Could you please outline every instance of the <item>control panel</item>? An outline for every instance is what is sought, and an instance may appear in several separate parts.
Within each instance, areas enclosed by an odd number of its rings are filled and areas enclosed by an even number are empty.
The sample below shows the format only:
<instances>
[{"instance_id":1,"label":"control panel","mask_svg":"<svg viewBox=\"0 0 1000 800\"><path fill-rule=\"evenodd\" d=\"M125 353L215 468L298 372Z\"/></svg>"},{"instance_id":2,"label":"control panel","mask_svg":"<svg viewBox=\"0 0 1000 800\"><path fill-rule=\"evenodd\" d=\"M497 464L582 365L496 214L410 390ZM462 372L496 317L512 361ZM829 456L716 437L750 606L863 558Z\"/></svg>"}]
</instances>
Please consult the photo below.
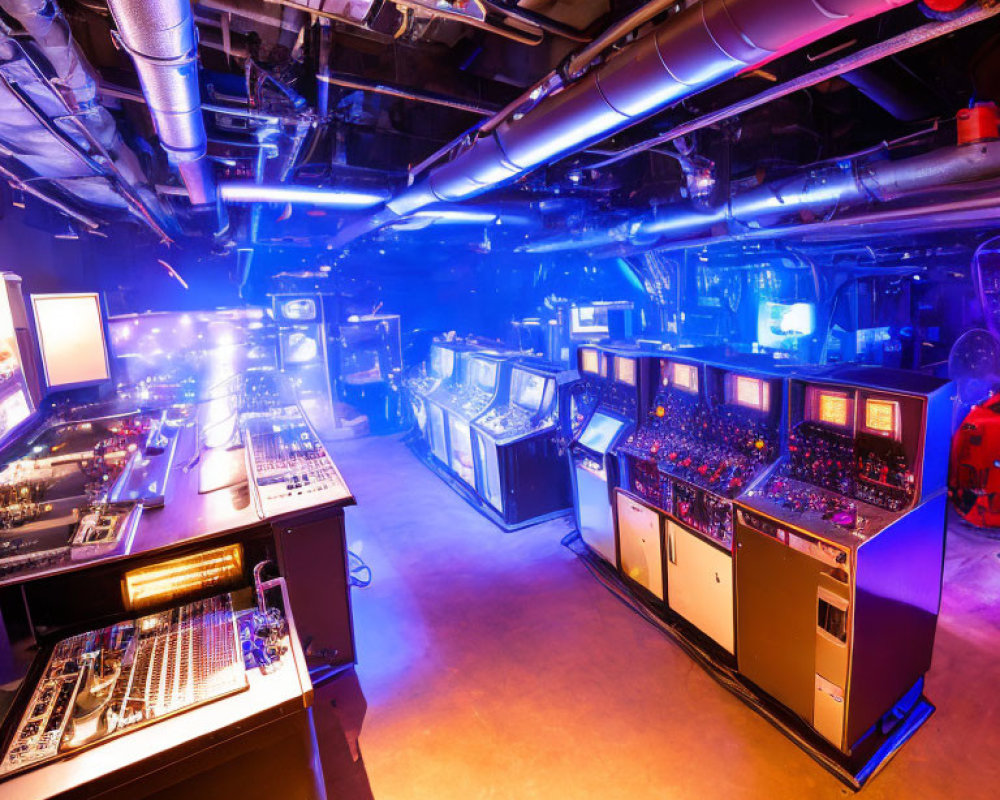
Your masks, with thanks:
<instances>
[{"instance_id":1,"label":"control panel","mask_svg":"<svg viewBox=\"0 0 1000 800\"><path fill-rule=\"evenodd\" d=\"M63 639L55 647L34 690L0 764L0 776L29 768L131 731L169 716L247 688L246 670L231 596L223 595Z\"/></svg>"},{"instance_id":2,"label":"control panel","mask_svg":"<svg viewBox=\"0 0 1000 800\"><path fill-rule=\"evenodd\" d=\"M554 377L521 365L516 365L511 369L509 393L475 421L476 425L495 439L503 441L526 436L552 427L557 422L556 382Z\"/></svg>"},{"instance_id":3,"label":"control panel","mask_svg":"<svg viewBox=\"0 0 1000 800\"><path fill-rule=\"evenodd\" d=\"M114 550L134 531L140 511L133 503L115 502L119 488L127 482L136 461L154 455L160 445L160 420L139 414L55 424L43 430L9 460L0 473L0 578L21 572L99 556Z\"/></svg>"},{"instance_id":4,"label":"control panel","mask_svg":"<svg viewBox=\"0 0 1000 800\"><path fill-rule=\"evenodd\" d=\"M275 516L313 506L347 500L352 496L334 462L297 407L288 407L281 413L274 413L267 417L249 417L242 421L243 435L248 461L248 472L253 478L260 514L264 517Z\"/></svg>"},{"instance_id":5,"label":"control panel","mask_svg":"<svg viewBox=\"0 0 1000 800\"><path fill-rule=\"evenodd\" d=\"M729 498L737 496L777 457L780 444L781 380L741 373L718 367L661 359L660 364L660 384L651 412L621 450L636 461L655 463L660 472Z\"/></svg>"},{"instance_id":6,"label":"control panel","mask_svg":"<svg viewBox=\"0 0 1000 800\"><path fill-rule=\"evenodd\" d=\"M787 456L756 494L806 527L850 532L863 537L876 532L894 517L910 508L917 502L925 407L923 398L866 387L794 380L792 423Z\"/></svg>"}]
</instances>

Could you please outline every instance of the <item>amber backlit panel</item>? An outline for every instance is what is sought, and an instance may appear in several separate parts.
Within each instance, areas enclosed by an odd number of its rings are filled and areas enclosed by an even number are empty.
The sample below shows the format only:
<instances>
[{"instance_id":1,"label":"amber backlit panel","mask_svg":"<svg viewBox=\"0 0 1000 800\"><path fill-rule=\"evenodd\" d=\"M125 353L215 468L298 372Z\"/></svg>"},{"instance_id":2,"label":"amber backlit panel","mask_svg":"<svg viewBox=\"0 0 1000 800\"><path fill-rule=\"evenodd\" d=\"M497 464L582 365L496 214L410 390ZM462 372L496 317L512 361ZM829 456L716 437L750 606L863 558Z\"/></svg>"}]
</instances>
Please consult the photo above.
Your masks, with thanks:
<instances>
[{"instance_id":1,"label":"amber backlit panel","mask_svg":"<svg viewBox=\"0 0 1000 800\"><path fill-rule=\"evenodd\" d=\"M243 574L243 556L241 546L234 544L140 568L126 573L123 581L126 607L130 609L146 608L161 602L165 602L197 590L228 585L240 579Z\"/></svg>"}]
</instances>

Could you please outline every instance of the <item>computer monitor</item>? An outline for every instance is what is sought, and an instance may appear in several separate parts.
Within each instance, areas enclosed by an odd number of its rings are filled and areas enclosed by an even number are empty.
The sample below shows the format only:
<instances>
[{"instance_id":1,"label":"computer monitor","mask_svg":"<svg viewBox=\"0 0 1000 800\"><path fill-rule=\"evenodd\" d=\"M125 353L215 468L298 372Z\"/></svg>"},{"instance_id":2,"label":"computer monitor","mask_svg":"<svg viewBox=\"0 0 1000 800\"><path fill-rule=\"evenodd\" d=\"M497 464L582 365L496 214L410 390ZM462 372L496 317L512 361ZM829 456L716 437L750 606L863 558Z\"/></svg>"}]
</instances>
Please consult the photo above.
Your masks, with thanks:
<instances>
[{"instance_id":1,"label":"computer monitor","mask_svg":"<svg viewBox=\"0 0 1000 800\"><path fill-rule=\"evenodd\" d=\"M40 294L31 296L35 325L46 385L51 390L68 389L98 384L110 380L110 371L100 298L97 293L77 293L73 294Z\"/></svg>"},{"instance_id":2,"label":"computer monitor","mask_svg":"<svg viewBox=\"0 0 1000 800\"><path fill-rule=\"evenodd\" d=\"M542 404L546 382L546 377L525 370L515 369L512 382L512 392L515 404L532 413L537 413L540 409Z\"/></svg>"},{"instance_id":3,"label":"computer monitor","mask_svg":"<svg viewBox=\"0 0 1000 800\"><path fill-rule=\"evenodd\" d=\"M579 439L580 444L597 453L605 454L609 450L617 436L625 424L622 420L597 412L592 417Z\"/></svg>"},{"instance_id":4,"label":"computer monitor","mask_svg":"<svg viewBox=\"0 0 1000 800\"><path fill-rule=\"evenodd\" d=\"M492 392L496 389L496 384L498 368L497 362L481 358L473 360L473 383L476 388L485 392Z\"/></svg>"}]
</instances>

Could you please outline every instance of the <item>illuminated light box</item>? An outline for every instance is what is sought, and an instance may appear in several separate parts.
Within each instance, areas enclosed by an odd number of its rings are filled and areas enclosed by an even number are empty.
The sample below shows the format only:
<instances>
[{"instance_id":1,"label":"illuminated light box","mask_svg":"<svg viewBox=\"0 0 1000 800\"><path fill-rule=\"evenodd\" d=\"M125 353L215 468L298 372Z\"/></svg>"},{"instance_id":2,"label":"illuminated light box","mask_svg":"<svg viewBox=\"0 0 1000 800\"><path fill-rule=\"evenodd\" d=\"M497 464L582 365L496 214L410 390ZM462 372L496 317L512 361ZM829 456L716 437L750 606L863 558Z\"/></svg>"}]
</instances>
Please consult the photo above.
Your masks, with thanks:
<instances>
[{"instance_id":1,"label":"illuminated light box","mask_svg":"<svg viewBox=\"0 0 1000 800\"><path fill-rule=\"evenodd\" d=\"M597 351L588 349L580 350L581 354L581 370L586 373L595 374L599 374L599 355Z\"/></svg>"},{"instance_id":2,"label":"illuminated light box","mask_svg":"<svg viewBox=\"0 0 1000 800\"><path fill-rule=\"evenodd\" d=\"M124 600L127 610L142 610L162 603L166 603L196 592L212 589L222 590L240 582L243 576L243 553L240 545L233 544L161 562L129 571L123 576L122 587Z\"/></svg>"},{"instance_id":3,"label":"illuminated light box","mask_svg":"<svg viewBox=\"0 0 1000 800\"><path fill-rule=\"evenodd\" d=\"M693 365L677 363L673 363L671 373L673 386L682 390L693 393L698 392L698 379L697 368Z\"/></svg>"},{"instance_id":4,"label":"illuminated light box","mask_svg":"<svg viewBox=\"0 0 1000 800\"><path fill-rule=\"evenodd\" d=\"M889 437L897 438L899 429L899 403L895 401L876 399L868 399L865 403L865 419L864 426L866 431Z\"/></svg>"},{"instance_id":5,"label":"illuminated light box","mask_svg":"<svg viewBox=\"0 0 1000 800\"><path fill-rule=\"evenodd\" d=\"M111 379L99 297L95 292L74 294L44 294L31 296L36 328L46 383L50 389L63 389L96 384Z\"/></svg>"},{"instance_id":6,"label":"illuminated light box","mask_svg":"<svg viewBox=\"0 0 1000 800\"><path fill-rule=\"evenodd\" d=\"M616 379L617 381L634 387L636 383L636 362L633 358L617 357L615 361Z\"/></svg>"}]
</instances>

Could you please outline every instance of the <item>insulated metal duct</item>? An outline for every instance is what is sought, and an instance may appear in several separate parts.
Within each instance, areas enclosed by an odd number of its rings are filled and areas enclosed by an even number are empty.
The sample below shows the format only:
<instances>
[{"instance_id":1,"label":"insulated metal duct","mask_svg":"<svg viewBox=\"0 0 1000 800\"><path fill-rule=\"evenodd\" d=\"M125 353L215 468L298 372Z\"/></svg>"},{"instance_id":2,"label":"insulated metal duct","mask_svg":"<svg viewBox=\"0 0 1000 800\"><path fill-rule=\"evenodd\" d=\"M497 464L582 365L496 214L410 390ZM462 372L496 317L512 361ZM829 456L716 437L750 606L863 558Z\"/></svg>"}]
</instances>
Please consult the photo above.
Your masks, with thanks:
<instances>
[{"instance_id":1,"label":"insulated metal duct","mask_svg":"<svg viewBox=\"0 0 1000 800\"><path fill-rule=\"evenodd\" d=\"M30 169L36 177L56 183L65 195L103 206L128 207L149 222L150 207L155 207L155 196L137 188L147 182L135 155L122 141L112 116L97 101L97 86L92 71L78 47L58 5L50 0L0 0L3 9L20 24L31 39L10 36L0 24L0 139L9 143L9 154ZM93 152L105 159L100 165L86 156ZM48 63L44 69L36 63L39 52ZM54 141L63 145L53 148Z\"/></svg>"},{"instance_id":2,"label":"insulated metal duct","mask_svg":"<svg viewBox=\"0 0 1000 800\"><path fill-rule=\"evenodd\" d=\"M575 83L542 99L525 113L504 120L451 161L430 170L425 177L387 203L386 209L368 220L344 229L336 240L341 244L436 201L455 201L478 195L565 155L577 151L694 94L856 22L910 2L906 0L705 0L682 10Z\"/></svg>"},{"instance_id":3,"label":"insulated metal duct","mask_svg":"<svg viewBox=\"0 0 1000 800\"><path fill-rule=\"evenodd\" d=\"M108 5L117 25L119 41L132 58L161 144L172 163L176 164L193 205L215 204L217 197L214 175L207 157L207 136L202 113L198 80L197 39L190 3L186 0L109 0Z\"/></svg>"},{"instance_id":4,"label":"insulated metal duct","mask_svg":"<svg viewBox=\"0 0 1000 800\"><path fill-rule=\"evenodd\" d=\"M806 170L789 178L768 183L734 196L725 204L710 209L696 210L689 206L668 207L655 215L601 231L589 231L580 236L558 237L522 246L520 251L537 253L579 249L590 249L617 243L654 246L666 239L678 239L707 231L724 222L743 230L760 227L788 216L808 212L807 220L827 218L838 211L901 200L911 197L924 197L937 191L955 193L961 190L984 190L984 182L1000 178L1000 140L981 143L943 148L905 159L831 165Z\"/></svg>"}]
</instances>

